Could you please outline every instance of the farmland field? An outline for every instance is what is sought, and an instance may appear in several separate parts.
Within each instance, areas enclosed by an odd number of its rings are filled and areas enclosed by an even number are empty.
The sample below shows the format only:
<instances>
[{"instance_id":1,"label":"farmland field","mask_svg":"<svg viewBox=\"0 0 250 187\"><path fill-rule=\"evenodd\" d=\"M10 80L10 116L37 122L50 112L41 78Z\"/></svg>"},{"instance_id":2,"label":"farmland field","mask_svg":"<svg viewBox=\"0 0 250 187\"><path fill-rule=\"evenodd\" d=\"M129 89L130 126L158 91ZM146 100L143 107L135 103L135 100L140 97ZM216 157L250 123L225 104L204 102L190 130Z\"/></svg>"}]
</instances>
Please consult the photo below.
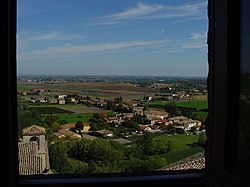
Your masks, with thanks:
<instances>
[{"instance_id":1,"label":"farmland field","mask_svg":"<svg viewBox=\"0 0 250 187\"><path fill-rule=\"evenodd\" d=\"M208 104L207 101L191 101L189 102L176 102L176 106L179 107L195 108L198 110L202 109L206 109L208 108Z\"/></svg>"},{"instance_id":2,"label":"farmland field","mask_svg":"<svg viewBox=\"0 0 250 187\"><path fill-rule=\"evenodd\" d=\"M93 114L88 114L84 113L86 114L57 114L56 116L61 120L63 120L67 122L68 123L76 123L78 121L85 122L89 122L89 121L93 116Z\"/></svg>"},{"instance_id":3,"label":"farmland field","mask_svg":"<svg viewBox=\"0 0 250 187\"><path fill-rule=\"evenodd\" d=\"M50 84L34 82L30 83L20 81L19 80L18 85L21 91L22 88L37 89L42 89L49 90L54 93L58 95L63 94L71 94L75 93L77 94L91 96L100 97L113 98L118 96L122 96L123 98L128 100L137 99L142 99L145 94L151 96L158 92L155 89L151 88L143 88L135 84L134 85L122 83L100 82L61 82L57 84ZM48 92L47 93L43 93L45 97Z\"/></svg>"},{"instance_id":4,"label":"farmland field","mask_svg":"<svg viewBox=\"0 0 250 187\"><path fill-rule=\"evenodd\" d=\"M73 113L73 112L63 109L62 109L55 107L41 107L38 106L34 107L29 107L29 110L35 112L37 112L41 114L59 114L66 113L70 114L68 113Z\"/></svg>"},{"instance_id":5,"label":"farmland field","mask_svg":"<svg viewBox=\"0 0 250 187\"><path fill-rule=\"evenodd\" d=\"M17 90L27 90L32 89L32 86L31 86L27 84L23 84L19 85L19 83L17 86Z\"/></svg>"},{"instance_id":6,"label":"farmland field","mask_svg":"<svg viewBox=\"0 0 250 187\"><path fill-rule=\"evenodd\" d=\"M196 112L192 112L198 116L205 118L208 114L208 112L205 112L200 111Z\"/></svg>"},{"instance_id":7,"label":"farmland field","mask_svg":"<svg viewBox=\"0 0 250 187\"><path fill-rule=\"evenodd\" d=\"M91 106L93 107L88 107L83 105L75 104L76 105L72 104L62 105L57 104L53 105L47 104L43 104L45 105L30 105L35 108L35 107L48 108L54 107L65 110L70 111L72 113L78 114L82 114L87 113L85 114L92 113L108 113L112 111L108 110L103 110L99 108L95 107Z\"/></svg>"},{"instance_id":8,"label":"farmland field","mask_svg":"<svg viewBox=\"0 0 250 187\"><path fill-rule=\"evenodd\" d=\"M192 95L194 96L190 96L189 100L192 101L207 101L207 95Z\"/></svg>"},{"instance_id":9,"label":"farmland field","mask_svg":"<svg viewBox=\"0 0 250 187\"><path fill-rule=\"evenodd\" d=\"M208 104L207 101L190 101L186 102L175 102L177 107L183 107L192 108L196 108L198 110L202 109L206 109L208 108ZM168 101L156 101L154 102L148 102L145 104L149 107L157 108L157 106L162 108L170 102Z\"/></svg>"}]
</instances>

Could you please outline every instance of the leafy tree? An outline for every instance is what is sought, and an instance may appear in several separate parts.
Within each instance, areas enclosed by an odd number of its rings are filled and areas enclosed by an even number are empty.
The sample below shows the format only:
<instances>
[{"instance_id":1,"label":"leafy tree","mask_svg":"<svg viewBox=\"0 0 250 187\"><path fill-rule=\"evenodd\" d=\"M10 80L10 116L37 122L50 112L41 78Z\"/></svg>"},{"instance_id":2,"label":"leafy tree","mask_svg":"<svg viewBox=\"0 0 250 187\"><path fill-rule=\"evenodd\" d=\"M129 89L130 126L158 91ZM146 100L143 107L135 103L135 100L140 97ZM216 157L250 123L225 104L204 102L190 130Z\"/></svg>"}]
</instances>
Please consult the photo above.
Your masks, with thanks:
<instances>
[{"instance_id":1,"label":"leafy tree","mask_svg":"<svg viewBox=\"0 0 250 187\"><path fill-rule=\"evenodd\" d=\"M147 132L143 134L142 139L141 137L138 141L137 139L137 144L141 149L144 155L152 155L153 151L153 135L151 133Z\"/></svg>"},{"instance_id":2,"label":"leafy tree","mask_svg":"<svg viewBox=\"0 0 250 187\"><path fill-rule=\"evenodd\" d=\"M154 171L159 168L167 165L167 163L166 159L161 157L155 156L151 157L150 157L145 161L144 166L144 170L147 171Z\"/></svg>"},{"instance_id":3,"label":"leafy tree","mask_svg":"<svg viewBox=\"0 0 250 187\"><path fill-rule=\"evenodd\" d=\"M106 106L108 110L111 110L113 107L113 101L112 100L108 100L107 102L107 106Z\"/></svg>"},{"instance_id":4,"label":"leafy tree","mask_svg":"<svg viewBox=\"0 0 250 187\"><path fill-rule=\"evenodd\" d=\"M119 96L114 99L117 103L122 104L123 103L123 99L122 96Z\"/></svg>"},{"instance_id":5,"label":"leafy tree","mask_svg":"<svg viewBox=\"0 0 250 187\"><path fill-rule=\"evenodd\" d=\"M53 122L50 128L52 132L56 132L61 129L60 124L57 122Z\"/></svg>"},{"instance_id":6,"label":"leafy tree","mask_svg":"<svg viewBox=\"0 0 250 187\"><path fill-rule=\"evenodd\" d=\"M168 125L164 127L164 131L168 132L169 133L176 133L176 129L173 124L169 124L171 125Z\"/></svg>"},{"instance_id":7,"label":"leafy tree","mask_svg":"<svg viewBox=\"0 0 250 187\"><path fill-rule=\"evenodd\" d=\"M68 160L67 149L66 145L63 142L59 141L53 144L50 144L49 149L49 155L51 168L59 173L63 174L65 173L69 173L70 169L71 171L70 165Z\"/></svg>"},{"instance_id":8,"label":"leafy tree","mask_svg":"<svg viewBox=\"0 0 250 187\"><path fill-rule=\"evenodd\" d=\"M19 98L18 100L17 107L17 113L18 131L18 137L21 138L22 133L22 129L26 127L30 126L34 124L42 126L44 125L41 125L42 121L42 117L39 113L34 111L30 111L28 107L24 102L23 104L23 100Z\"/></svg>"},{"instance_id":9,"label":"leafy tree","mask_svg":"<svg viewBox=\"0 0 250 187\"><path fill-rule=\"evenodd\" d=\"M200 131L205 130L205 125L201 125L199 129Z\"/></svg>"},{"instance_id":10,"label":"leafy tree","mask_svg":"<svg viewBox=\"0 0 250 187\"><path fill-rule=\"evenodd\" d=\"M124 153L127 159L129 160L133 158L141 158L143 153L142 152L142 151L138 145L134 144L130 145L132 146L126 146L124 149Z\"/></svg>"},{"instance_id":11,"label":"leafy tree","mask_svg":"<svg viewBox=\"0 0 250 187\"><path fill-rule=\"evenodd\" d=\"M108 114L106 113L94 113L92 119L91 117L90 122L97 122L98 120L102 120L107 117L108 117Z\"/></svg>"},{"instance_id":12,"label":"leafy tree","mask_svg":"<svg viewBox=\"0 0 250 187\"><path fill-rule=\"evenodd\" d=\"M165 105L165 111L169 113L171 116L175 116L179 114L179 110L178 112L175 102L169 102L169 103Z\"/></svg>"},{"instance_id":13,"label":"leafy tree","mask_svg":"<svg viewBox=\"0 0 250 187\"><path fill-rule=\"evenodd\" d=\"M104 120L100 119L96 120L95 122L91 121L90 124L91 129L90 127L91 132L92 131L95 131L105 129L110 129L111 128L110 125L107 124Z\"/></svg>"},{"instance_id":14,"label":"leafy tree","mask_svg":"<svg viewBox=\"0 0 250 187\"><path fill-rule=\"evenodd\" d=\"M133 120L128 120L124 122L123 121L123 126L127 128L128 128L129 131L133 131L138 130L138 123Z\"/></svg>"},{"instance_id":15,"label":"leafy tree","mask_svg":"<svg viewBox=\"0 0 250 187\"><path fill-rule=\"evenodd\" d=\"M71 168L70 172L73 174L81 174L88 173L88 163L78 160L73 159L69 159L70 167Z\"/></svg>"},{"instance_id":16,"label":"leafy tree","mask_svg":"<svg viewBox=\"0 0 250 187\"><path fill-rule=\"evenodd\" d=\"M65 98L65 104L73 104L72 100L70 99L72 98L66 97Z\"/></svg>"},{"instance_id":17,"label":"leafy tree","mask_svg":"<svg viewBox=\"0 0 250 187\"><path fill-rule=\"evenodd\" d=\"M90 147L91 141L92 140L83 139L77 140L79 139L73 139L67 142L68 151L67 152L70 157L73 158L86 162L88 162L88 160L87 156L89 151L91 151L89 147Z\"/></svg>"},{"instance_id":18,"label":"leafy tree","mask_svg":"<svg viewBox=\"0 0 250 187\"><path fill-rule=\"evenodd\" d=\"M204 147L206 142L207 138L205 131L204 131L200 133L199 136L197 144L201 147Z\"/></svg>"},{"instance_id":19,"label":"leafy tree","mask_svg":"<svg viewBox=\"0 0 250 187\"><path fill-rule=\"evenodd\" d=\"M59 121L59 117L54 115L46 115L46 117L45 117L43 122L47 125L49 126L47 127L51 127L53 123Z\"/></svg>"},{"instance_id":20,"label":"leafy tree","mask_svg":"<svg viewBox=\"0 0 250 187\"><path fill-rule=\"evenodd\" d=\"M111 147L107 142L103 142L103 141L96 139L98 140L94 140L90 145L90 150L91 150L88 154L88 159L91 161L97 162L100 161L104 161L109 159L108 156L108 155L111 151Z\"/></svg>"},{"instance_id":21,"label":"leafy tree","mask_svg":"<svg viewBox=\"0 0 250 187\"><path fill-rule=\"evenodd\" d=\"M176 133L181 134L185 134L185 130L181 128L174 128L176 129Z\"/></svg>"},{"instance_id":22,"label":"leafy tree","mask_svg":"<svg viewBox=\"0 0 250 187\"><path fill-rule=\"evenodd\" d=\"M83 122L79 121L77 121L75 125L75 129L79 131L83 130L84 126L83 127Z\"/></svg>"},{"instance_id":23,"label":"leafy tree","mask_svg":"<svg viewBox=\"0 0 250 187\"><path fill-rule=\"evenodd\" d=\"M71 127L69 130L73 132L77 133L77 131L75 127Z\"/></svg>"},{"instance_id":24,"label":"leafy tree","mask_svg":"<svg viewBox=\"0 0 250 187\"><path fill-rule=\"evenodd\" d=\"M179 111L180 109L181 115L185 116L189 118L192 118L193 116L192 112L194 109L183 107L178 107Z\"/></svg>"},{"instance_id":25,"label":"leafy tree","mask_svg":"<svg viewBox=\"0 0 250 187\"><path fill-rule=\"evenodd\" d=\"M169 141L166 143L162 141L158 140L154 140L153 138L153 155L168 153L169 153L173 146L172 142L170 141Z\"/></svg>"}]
</instances>

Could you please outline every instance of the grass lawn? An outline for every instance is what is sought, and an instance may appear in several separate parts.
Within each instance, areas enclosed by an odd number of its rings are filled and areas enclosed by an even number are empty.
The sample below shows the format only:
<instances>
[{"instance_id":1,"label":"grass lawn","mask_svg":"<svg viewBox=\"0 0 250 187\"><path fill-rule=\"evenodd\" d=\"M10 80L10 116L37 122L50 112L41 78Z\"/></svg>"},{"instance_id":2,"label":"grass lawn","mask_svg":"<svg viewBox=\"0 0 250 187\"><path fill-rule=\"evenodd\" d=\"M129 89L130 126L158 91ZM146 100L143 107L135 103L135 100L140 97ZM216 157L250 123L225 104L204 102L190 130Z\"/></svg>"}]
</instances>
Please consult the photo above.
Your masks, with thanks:
<instances>
[{"instance_id":1,"label":"grass lawn","mask_svg":"<svg viewBox=\"0 0 250 187\"><path fill-rule=\"evenodd\" d=\"M207 101L189 101L185 102L175 102L177 107L183 107L192 108L196 108L198 110L202 109L206 109L208 108L208 104ZM149 102L145 103L146 105L147 106L153 108L165 108L163 107L169 103L169 101L156 101L154 102Z\"/></svg>"},{"instance_id":2,"label":"grass lawn","mask_svg":"<svg viewBox=\"0 0 250 187\"><path fill-rule=\"evenodd\" d=\"M161 156L165 158L166 158L168 164L170 164L179 160L181 160L192 155L196 154L196 153L204 151L204 149L199 147L191 147L191 143L192 144L198 141L198 135L172 135L174 136L160 135L162 136L155 137L155 139L159 139L161 141L172 141L173 145L173 147L171 151L167 154Z\"/></svg>"},{"instance_id":3,"label":"grass lawn","mask_svg":"<svg viewBox=\"0 0 250 187\"><path fill-rule=\"evenodd\" d=\"M17 84L17 90L28 90L32 89L32 86L23 84L21 85Z\"/></svg>"},{"instance_id":4,"label":"grass lawn","mask_svg":"<svg viewBox=\"0 0 250 187\"><path fill-rule=\"evenodd\" d=\"M195 114L199 117L206 118L208 114L208 112L199 111L197 112L192 112Z\"/></svg>"},{"instance_id":5,"label":"grass lawn","mask_svg":"<svg viewBox=\"0 0 250 187\"><path fill-rule=\"evenodd\" d=\"M166 135L162 135L154 138L164 142L171 141L172 141L173 145L173 149L170 151L173 152L182 151L186 149L189 149L191 144L192 144L198 141L198 135L193 135L177 134L179 135L174 135L170 136Z\"/></svg>"},{"instance_id":6,"label":"grass lawn","mask_svg":"<svg viewBox=\"0 0 250 187\"><path fill-rule=\"evenodd\" d=\"M57 114L56 116L60 117L59 118L59 119L67 121L67 123L76 123L77 121L88 122L89 122L89 121L93 116L93 114L89 114L85 113L86 114Z\"/></svg>"},{"instance_id":7,"label":"grass lawn","mask_svg":"<svg viewBox=\"0 0 250 187\"><path fill-rule=\"evenodd\" d=\"M190 149L180 151L167 154L166 159L167 159L167 163L170 164L177 161L185 158L195 154L199 152L205 151L204 150L204 149L199 147L195 147L193 148L188 148Z\"/></svg>"},{"instance_id":8,"label":"grass lawn","mask_svg":"<svg viewBox=\"0 0 250 187\"><path fill-rule=\"evenodd\" d=\"M179 107L195 108L198 110L203 109L207 109L208 107L208 102L206 101L191 101L189 102L176 102L176 106Z\"/></svg>"}]
</instances>

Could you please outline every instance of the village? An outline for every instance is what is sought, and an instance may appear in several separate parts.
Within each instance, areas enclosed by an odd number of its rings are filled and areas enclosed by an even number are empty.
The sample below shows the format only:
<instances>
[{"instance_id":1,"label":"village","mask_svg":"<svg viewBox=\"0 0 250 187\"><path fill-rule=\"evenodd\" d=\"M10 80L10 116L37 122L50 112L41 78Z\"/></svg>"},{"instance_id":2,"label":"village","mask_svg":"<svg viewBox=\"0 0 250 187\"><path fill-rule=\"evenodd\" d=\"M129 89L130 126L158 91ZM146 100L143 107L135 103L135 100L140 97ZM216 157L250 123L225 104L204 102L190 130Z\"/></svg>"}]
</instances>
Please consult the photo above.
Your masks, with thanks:
<instances>
[{"instance_id":1,"label":"village","mask_svg":"<svg viewBox=\"0 0 250 187\"><path fill-rule=\"evenodd\" d=\"M140 134L147 132L153 133L162 132L167 132L171 134L183 134L194 133L199 134L200 130L204 130L204 126L202 126L202 122L196 119L192 119L182 115L176 116L170 116L168 112L161 110L146 108L143 103L152 101L154 97L145 96L140 100L129 102L124 101L121 96L111 99L97 97L85 96L80 96L77 94L66 95L68 94L56 95L55 98L48 98L44 97L37 100L35 96L38 96L43 93L47 92L47 90L41 89L39 90L19 91L18 93L25 96L29 95L31 97L29 101L31 105L36 103L54 105L68 105L66 104L84 105L88 107L95 107L100 109L113 111L113 115L104 117L102 120L111 127L108 129L118 129L131 120L136 123L137 128L133 128L133 131L129 130L120 134L118 141L123 142L130 142L123 139L128 139L130 135ZM99 137L111 138L115 136L113 130L104 129L100 129L96 131L91 130L91 127L89 123L84 122L81 130L75 130L75 123L64 124L59 127L62 128L53 134L59 139L66 137L82 138L93 139ZM157 97L166 100L173 101L175 97L181 98L189 97L189 95L183 92L168 94L167 99L165 94L156 94Z\"/></svg>"},{"instance_id":2,"label":"village","mask_svg":"<svg viewBox=\"0 0 250 187\"><path fill-rule=\"evenodd\" d=\"M73 81L37 82L33 80L20 83L17 92L19 104L19 156L21 164L19 170L21 175L46 174L68 172L94 173L99 171L99 167L104 171L111 166L107 163L118 162L124 163L120 166L115 165L110 168L110 173L115 171L126 172L143 170L149 171L167 167L169 163L203 152L204 137L200 143L200 137L205 134L206 102L193 99L206 96L206 90L201 86L189 86L158 82L149 84L145 87L144 80L140 83L108 81L102 82L83 82ZM113 149L123 155L122 159L116 158L103 158L106 164L102 165L98 159L91 161L97 150L101 154L111 154ZM90 145L94 147L83 153L77 146L85 146ZM64 154L63 168L57 166ZM40 141L45 141L43 152L39 147ZM108 149L100 151L99 144L103 144ZM24 154L28 149L32 153L31 158ZM73 162L79 162L81 170L77 169ZM152 166L148 167L148 162L155 162ZM130 160L131 164L123 164ZM203 114L202 118L196 114ZM63 152L62 145L66 148ZM37 171L33 171L34 165ZM94 164L94 168L90 164ZM88 166L81 166L83 164Z\"/></svg>"}]
</instances>

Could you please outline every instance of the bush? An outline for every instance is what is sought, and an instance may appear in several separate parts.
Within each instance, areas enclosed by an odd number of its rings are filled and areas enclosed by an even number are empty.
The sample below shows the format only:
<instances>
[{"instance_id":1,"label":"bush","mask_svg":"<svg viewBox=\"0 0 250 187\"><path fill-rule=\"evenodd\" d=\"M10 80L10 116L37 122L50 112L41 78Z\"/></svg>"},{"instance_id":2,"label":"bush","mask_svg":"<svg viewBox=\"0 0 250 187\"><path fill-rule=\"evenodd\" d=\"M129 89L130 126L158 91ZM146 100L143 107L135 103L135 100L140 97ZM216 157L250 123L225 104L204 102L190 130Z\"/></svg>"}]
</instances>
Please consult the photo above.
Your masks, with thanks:
<instances>
[{"instance_id":1,"label":"bush","mask_svg":"<svg viewBox=\"0 0 250 187\"><path fill-rule=\"evenodd\" d=\"M207 138L205 131L204 131L199 134L199 138L197 143L199 146L204 148L205 146L205 145Z\"/></svg>"}]
</instances>

